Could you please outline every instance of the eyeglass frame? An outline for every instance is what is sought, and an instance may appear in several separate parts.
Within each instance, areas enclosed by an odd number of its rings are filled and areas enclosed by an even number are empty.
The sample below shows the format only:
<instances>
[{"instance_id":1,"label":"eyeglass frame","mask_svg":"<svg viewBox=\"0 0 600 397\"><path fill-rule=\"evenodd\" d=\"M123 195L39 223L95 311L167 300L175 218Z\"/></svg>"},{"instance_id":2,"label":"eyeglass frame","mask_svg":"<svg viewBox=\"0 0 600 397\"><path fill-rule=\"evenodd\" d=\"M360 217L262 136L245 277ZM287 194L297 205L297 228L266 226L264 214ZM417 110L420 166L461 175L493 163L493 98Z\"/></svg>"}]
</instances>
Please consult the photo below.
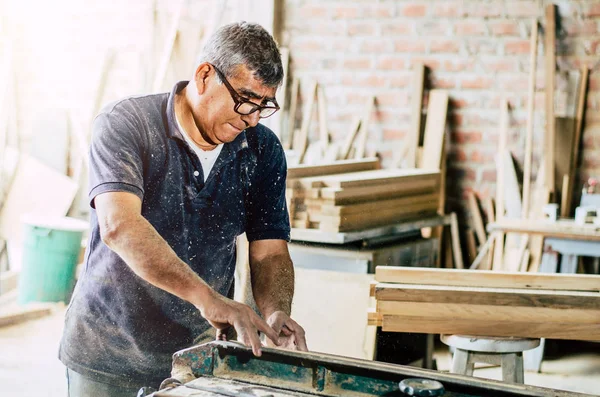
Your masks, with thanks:
<instances>
[{"instance_id":1,"label":"eyeglass frame","mask_svg":"<svg viewBox=\"0 0 600 397\"><path fill-rule=\"evenodd\" d=\"M244 97L237 92L231 85L228 81L223 73L214 65L210 64L214 69L220 80L222 81L229 92L234 102L234 111L241 115L250 115L257 111L259 111L259 118L263 119L271 116L277 112L280 108L280 107L275 99L271 100L276 106L262 106L257 104L253 102L248 98ZM237 110L245 103L248 103L254 106L254 110L248 113L242 113ZM269 115L264 117L260 115L260 112L264 109L275 109L275 111Z\"/></svg>"}]
</instances>

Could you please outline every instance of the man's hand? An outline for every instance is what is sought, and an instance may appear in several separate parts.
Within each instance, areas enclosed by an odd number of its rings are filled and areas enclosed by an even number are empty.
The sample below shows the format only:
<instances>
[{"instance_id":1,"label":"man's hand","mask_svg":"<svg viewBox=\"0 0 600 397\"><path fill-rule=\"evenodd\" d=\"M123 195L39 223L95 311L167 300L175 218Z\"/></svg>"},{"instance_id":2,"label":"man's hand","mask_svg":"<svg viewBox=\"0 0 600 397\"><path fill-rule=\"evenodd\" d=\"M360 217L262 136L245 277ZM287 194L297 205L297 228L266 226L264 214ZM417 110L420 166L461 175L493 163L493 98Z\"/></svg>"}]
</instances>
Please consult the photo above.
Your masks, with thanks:
<instances>
[{"instance_id":1,"label":"man's hand","mask_svg":"<svg viewBox=\"0 0 600 397\"><path fill-rule=\"evenodd\" d=\"M233 326L238 335L238 339L247 346L251 346L254 354L257 356L261 356L261 342L257 332L262 331L275 346L279 346L278 335L275 331L247 305L239 303L220 295L215 292L209 302L198 308L203 316L213 327L217 329L217 339L223 340L226 332L229 327Z\"/></svg>"},{"instance_id":2,"label":"man's hand","mask_svg":"<svg viewBox=\"0 0 600 397\"><path fill-rule=\"evenodd\" d=\"M308 351L305 338L305 332L303 328L282 311L277 311L272 313L267 320L267 324L279 335L279 346L291 350ZM268 339L267 342L267 346L274 346Z\"/></svg>"}]
</instances>

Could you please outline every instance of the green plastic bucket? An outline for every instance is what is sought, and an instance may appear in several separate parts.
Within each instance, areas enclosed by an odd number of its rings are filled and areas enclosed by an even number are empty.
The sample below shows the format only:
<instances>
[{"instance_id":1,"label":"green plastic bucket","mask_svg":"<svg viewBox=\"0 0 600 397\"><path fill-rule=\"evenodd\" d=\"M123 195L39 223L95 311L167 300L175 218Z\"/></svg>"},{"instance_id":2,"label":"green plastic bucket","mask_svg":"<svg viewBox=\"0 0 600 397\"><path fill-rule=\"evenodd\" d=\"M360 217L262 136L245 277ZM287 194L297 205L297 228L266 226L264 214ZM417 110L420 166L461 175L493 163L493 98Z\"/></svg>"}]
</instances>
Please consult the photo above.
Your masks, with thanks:
<instances>
[{"instance_id":1,"label":"green plastic bucket","mask_svg":"<svg viewBox=\"0 0 600 397\"><path fill-rule=\"evenodd\" d=\"M75 270L80 251L83 234L88 228L88 223L77 219L65 217L52 217L26 216L22 219L24 226L24 248L21 272L19 279L18 299L19 303L38 302L68 302L73 290L75 279Z\"/></svg>"}]
</instances>

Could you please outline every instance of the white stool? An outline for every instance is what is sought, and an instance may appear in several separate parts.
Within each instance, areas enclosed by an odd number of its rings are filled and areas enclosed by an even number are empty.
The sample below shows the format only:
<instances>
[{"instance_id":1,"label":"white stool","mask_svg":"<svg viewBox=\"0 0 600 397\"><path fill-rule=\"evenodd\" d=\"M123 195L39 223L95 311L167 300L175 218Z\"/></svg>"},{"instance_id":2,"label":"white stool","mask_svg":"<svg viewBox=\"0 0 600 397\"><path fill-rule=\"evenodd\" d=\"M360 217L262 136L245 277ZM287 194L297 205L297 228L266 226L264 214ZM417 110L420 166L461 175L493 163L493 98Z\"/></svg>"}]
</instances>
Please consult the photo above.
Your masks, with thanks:
<instances>
[{"instance_id":1,"label":"white stool","mask_svg":"<svg viewBox=\"0 0 600 397\"><path fill-rule=\"evenodd\" d=\"M540 339L534 339L510 337L489 337L458 335L441 335L441 341L447 345L455 348L452 364L451 372L454 373L472 376L475 362L501 365L502 371L502 377L503 381L524 384L523 351L535 348L540 345Z\"/></svg>"}]
</instances>

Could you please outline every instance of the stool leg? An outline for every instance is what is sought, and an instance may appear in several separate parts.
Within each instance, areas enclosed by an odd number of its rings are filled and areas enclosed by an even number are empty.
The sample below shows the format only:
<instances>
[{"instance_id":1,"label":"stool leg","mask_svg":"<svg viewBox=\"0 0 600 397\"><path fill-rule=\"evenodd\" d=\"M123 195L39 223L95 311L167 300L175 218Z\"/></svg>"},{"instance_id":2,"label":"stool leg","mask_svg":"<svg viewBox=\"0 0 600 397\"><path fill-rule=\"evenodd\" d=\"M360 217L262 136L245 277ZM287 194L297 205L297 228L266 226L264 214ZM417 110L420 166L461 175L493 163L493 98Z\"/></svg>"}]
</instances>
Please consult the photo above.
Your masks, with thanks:
<instances>
[{"instance_id":1,"label":"stool leg","mask_svg":"<svg viewBox=\"0 0 600 397\"><path fill-rule=\"evenodd\" d=\"M474 367L473 363L469 363L469 352L458 348L455 348L452 364L452 368L451 372L453 373L467 375L472 376Z\"/></svg>"},{"instance_id":2,"label":"stool leg","mask_svg":"<svg viewBox=\"0 0 600 397\"><path fill-rule=\"evenodd\" d=\"M508 354L502 354L502 367L503 381L508 382L524 384L523 363L523 358L522 353L512 353Z\"/></svg>"}]
</instances>

